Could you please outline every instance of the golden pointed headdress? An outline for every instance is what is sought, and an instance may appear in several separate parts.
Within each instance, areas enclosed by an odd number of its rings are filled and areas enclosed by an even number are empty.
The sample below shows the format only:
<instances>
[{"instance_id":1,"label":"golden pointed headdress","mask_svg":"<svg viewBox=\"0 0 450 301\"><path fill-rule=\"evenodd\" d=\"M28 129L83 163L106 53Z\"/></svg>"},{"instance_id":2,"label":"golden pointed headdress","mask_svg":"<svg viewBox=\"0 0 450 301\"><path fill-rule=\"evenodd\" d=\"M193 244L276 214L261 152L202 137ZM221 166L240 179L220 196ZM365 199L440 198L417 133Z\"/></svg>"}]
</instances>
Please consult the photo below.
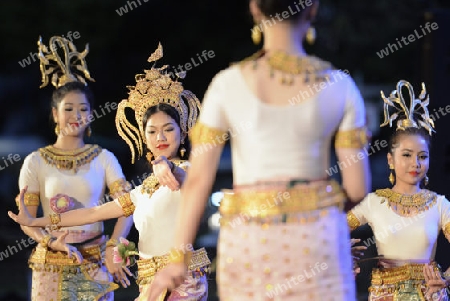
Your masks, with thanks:
<instances>
[{"instance_id":1,"label":"golden pointed headdress","mask_svg":"<svg viewBox=\"0 0 450 301\"><path fill-rule=\"evenodd\" d=\"M132 162L133 164L136 156L135 151L135 146L139 157L143 155L143 145L145 141L145 135L143 122L143 118L147 110L152 107L161 103L164 103L175 108L179 115L181 132L186 135L195 123L200 112L200 103L196 96L190 91L184 90L181 82L174 81L166 70L169 66L165 65L160 68L154 68L155 63L150 70L144 70L146 74L138 74L135 76L136 86L126 86L129 90L129 98L121 101L118 106L115 120L118 133L125 141L129 146L132 153ZM147 61L151 63L156 61L163 57L163 50L160 43L157 49L151 55ZM125 111L126 108L130 108L134 111L138 129L127 119ZM185 72L175 74L179 78L185 78Z\"/></svg>"},{"instance_id":2,"label":"golden pointed headdress","mask_svg":"<svg viewBox=\"0 0 450 301\"><path fill-rule=\"evenodd\" d=\"M379 126L382 127L388 124L392 128L392 122L401 115L406 115L401 119L397 120L397 130L404 130L409 127L422 128L426 129L430 136L434 130L434 123L428 112L429 96L426 92L425 84L422 82L422 90L418 98L415 97L413 88L411 84L405 80L401 80L397 83L396 90L392 91L389 97L385 97L383 91L380 91L384 104L384 122ZM409 100L409 108L402 93L402 88L406 87L408 91L410 102ZM390 107L396 109L396 113L390 114L389 112Z\"/></svg>"},{"instance_id":3,"label":"golden pointed headdress","mask_svg":"<svg viewBox=\"0 0 450 301\"><path fill-rule=\"evenodd\" d=\"M38 45L40 64L40 68L42 76L42 84L40 88L45 87L50 81L54 87L58 88L70 82L79 81L86 85L86 80L95 81L90 75L86 63L85 58L89 51L88 43L82 53L78 52L75 46L71 41L64 37L58 36L54 36L50 38L49 47L48 47L42 43L42 38L39 36ZM62 57L58 51L58 47L60 47L63 53Z\"/></svg>"}]
</instances>

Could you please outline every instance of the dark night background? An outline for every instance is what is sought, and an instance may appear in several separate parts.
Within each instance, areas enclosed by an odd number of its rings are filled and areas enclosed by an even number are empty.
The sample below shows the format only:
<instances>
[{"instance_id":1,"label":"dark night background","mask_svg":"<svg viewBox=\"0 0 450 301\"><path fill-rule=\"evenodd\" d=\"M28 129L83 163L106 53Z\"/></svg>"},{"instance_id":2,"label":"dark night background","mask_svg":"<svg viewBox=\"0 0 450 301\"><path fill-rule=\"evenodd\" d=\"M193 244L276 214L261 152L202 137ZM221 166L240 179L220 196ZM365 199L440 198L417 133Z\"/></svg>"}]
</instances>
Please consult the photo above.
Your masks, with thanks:
<instances>
[{"instance_id":1,"label":"dark night background","mask_svg":"<svg viewBox=\"0 0 450 301\"><path fill-rule=\"evenodd\" d=\"M201 99L211 79L218 71L258 50L250 39L250 29L253 25L246 0L211 1L201 0L182 1L144 0L127 1L123 0L67 1L46 0L36 1L2 1L0 3L0 132L0 228L0 253L17 246L16 241L26 237L18 226L9 220L5 211L15 209L14 197L18 192L18 178L21 165L26 155L38 148L54 142L55 138L50 117L50 101L52 85L39 90L41 79L37 57L23 68L19 63L37 51L37 37L42 36L45 45L53 35L67 35L68 31L79 32L80 37L72 40L80 52L89 42L90 52L86 58L90 72L96 83L88 83L96 97L97 111L108 102L118 102L127 96L126 86L135 84L134 75L150 67L147 59L161 41L165 54L160 64L185 65L204 51L214 51L214 56L188 72L183 86L192 91ZM348 0L322 0L318 18L315 23L318 37L315 44L306 48L308 52L330 61L339 69L348 70L360 89L367 104L368 120L375 139L387 139L391 129L378 129L382 117L382 102L378 91L390 92L400 78L411 81L418 95L421 81L425 82L431 97L430 111L449 105L446 89L450 83L450 5L449 1L388 0L370 1ZM128 179L137 182L145 170L144 161L132 167L128 147L116 132L114 121L115 112L111 112L93 121L93 136L87 141L99 144L116 154ZM446 130L450 125L450 120L444 111L435 122L437 132L433 137L429 188L450 197L450 151ZM28 272L27 261L31 247L0 259L0 300L27 300ZM437 22L438 29L381 59L376 53L389 45L419 30L427 22ZM374 189L389 186L386 159L386 149L370 156ZM199 235L198 245L208 247L211 257L215 256L215 238L217 233L207 227L207 217L216 210L209 204ZM231 187L231 168L228 147L224 152L213 191ZM365 297L369 281L367 276L371 267L369 263L361 267L363 272L356 279L362 301ZM437 259L445 268L450 264L448 243L440 236ZM116 300L131 300L138 295L136 285L116 291ZM372 236L369 227L358 230L353 234L364 239ZM216 300L214 277L212 273L210 284L210 300ZM20 160L12 164L6 160L9 154L19 156ZM123 6L129 11L121 16L116 12ZM130 238L137 241L137 231L133 228ZM365 255L374 256L373 246ZM108 232L112 229L112 223L106 222Z\"/></svg>"}]
</instances>

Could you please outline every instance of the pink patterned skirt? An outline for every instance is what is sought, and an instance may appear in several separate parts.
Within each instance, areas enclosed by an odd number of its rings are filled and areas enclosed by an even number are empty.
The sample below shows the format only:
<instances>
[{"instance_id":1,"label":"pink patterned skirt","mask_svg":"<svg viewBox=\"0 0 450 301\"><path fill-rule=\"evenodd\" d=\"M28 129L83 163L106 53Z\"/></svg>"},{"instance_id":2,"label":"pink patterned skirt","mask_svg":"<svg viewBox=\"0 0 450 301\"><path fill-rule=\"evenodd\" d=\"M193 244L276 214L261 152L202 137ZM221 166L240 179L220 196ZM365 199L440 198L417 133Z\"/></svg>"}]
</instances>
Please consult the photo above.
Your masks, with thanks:
<instances>
[{"instance_id":1,"label":"pink patterned skirt","mask_svg":"<svg viewBox=\"0 0 450 301\"><path fill-rule=\"evenodd\" d=\"M330 180L318 183L306 184L283 191L243 191L227 193L221 203L220 211L222 217L218 253L218 283L220 300L243 301L251 300L258 301L278 300L289 301L294 300L323 301L352 301L356 300L350 248L349 231L345 216L341 210L344 197L338 184Z\"/></svg>"}]
</instances>

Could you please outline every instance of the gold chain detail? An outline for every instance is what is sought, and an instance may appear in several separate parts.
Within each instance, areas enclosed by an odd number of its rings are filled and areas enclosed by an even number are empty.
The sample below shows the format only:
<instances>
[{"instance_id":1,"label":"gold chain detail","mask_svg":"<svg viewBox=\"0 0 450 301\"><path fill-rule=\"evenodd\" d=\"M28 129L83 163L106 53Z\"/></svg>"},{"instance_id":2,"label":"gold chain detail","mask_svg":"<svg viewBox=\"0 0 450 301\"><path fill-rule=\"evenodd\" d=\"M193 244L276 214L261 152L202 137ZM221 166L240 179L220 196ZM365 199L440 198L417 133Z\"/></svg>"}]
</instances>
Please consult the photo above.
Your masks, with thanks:
<instances>
[{"instance_id":1,"label":"gold chain detail","mask_svg":"<svg viewBox=\"0 0 450 301\"><path fill-rule=\"evenodd\" d=\"M102 149L99 145L85 145L84 147L74 150L64 150L58 149L51 145L42 148L38 149L40 154L47 164L52 165L59 169L70 170L77 172L80 167L91 162L94 159L101 153Z\"/></svg>"},{"instance_id":2,"label":"gold chain detail","mask_svg":"<svg viewBox=\"0 0 450 301\"><path fill-rule=\"evenodd\" d=\"M437 194L428 190L424 189L418 193L411 195L406 195L395 192L391 189L388 188L384 189L375 190L375 194L380 197L385 198L381 203L387 200L388 204L394 211L399 213L399 214L407 216L427 211L430 208L436 203L437 198Z\"/></svg>"}]
</instances>

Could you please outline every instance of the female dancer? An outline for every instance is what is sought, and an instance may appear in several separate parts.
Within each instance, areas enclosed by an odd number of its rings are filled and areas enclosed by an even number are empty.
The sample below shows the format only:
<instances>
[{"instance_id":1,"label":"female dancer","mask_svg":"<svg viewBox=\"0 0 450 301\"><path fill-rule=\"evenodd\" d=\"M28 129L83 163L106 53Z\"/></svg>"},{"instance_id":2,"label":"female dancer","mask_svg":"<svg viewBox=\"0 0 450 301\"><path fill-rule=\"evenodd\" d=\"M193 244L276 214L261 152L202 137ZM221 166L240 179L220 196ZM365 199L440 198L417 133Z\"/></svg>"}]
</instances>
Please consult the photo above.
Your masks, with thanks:
<instances>
[{"instance_id":1,"label":"female dancer","mask_svg":"<svg viewBox=\"0 0 450 301\"><path fill-rule=\"evenodd\" d=\"M366 140L364 104L358 89L348 74L335 70L325 61L305 54L302 44L318 8L318 1L309 1L298 11L299 2L286 0L252 0L249 5L256 24L253 33L263 29L264 49L240 64L233 65L217 74L210 85L203 101L200 119L191 133L193 148L190 159L192 166L182 189L183 201L174 246L185 245L193 240L214 179L224 141L231 138L234 190L226 192L220 206L221 224L218 252L218 286L221 300L356 300L348 230L342 208L345 198L357 203L369 192L368 158L363 151ZM186 265L174 262L156 276L148 296L153 301L163 289L175 289L182 281ZM335 133L335 144L343 178L343 189L335 182L328 179L330 144Z\"/></svg>"},{"instance_id":2,"label":"female dancer","mask_svg":"<svg viewBox=\"0 0 450 301\"><path fill-rule=\"evenodd\" d=\"M9 215L19 224L31 226L43 226L47 225L74 226L133 214L135 225L139 233L138 283L141 290L151 284L155 273L166 265L169 261L180 257L173 244L175 231L174 225L181 205L181 194L179 190L184 181L189 164L184 158L190 153L190 144L186 134L196 121L200 104L195 95L183 88L180 82L173 81L163 68L146 70L146 74L136 76L136 87L131 87L130 96L119 104L116 119L118 132L131 148L133 163L135 156L135 146L141 156L145 145L147 149L147 157L152 164L153 174L144 180L142 184L126 194L113 201L97 207L74 210L60 215L35 219L31 219L26 210L21 209L19 215ZM165 292L158 296L159 300L191 300L207 301L208 291L206 276L210 262L204 249L193 251L191 243L182 246L176 245L187 253L192 251L192 256L188 264L190 273L185 282L177 289L166 296ZM126 107L134 110L138 129L129 122L125 113ZM150 63L162 57L162 47L160 46L149 58Z\"/></svg>"},{"instance_id":3,"label":"female dancer","mask_svg":"<svg viewBox=\"0 0 450 301\"><path fill-rule=\"evenodd\" d=\"M367 223L372 227L375 237L377 250L380 257L379 268L372 270L372 281L369 291L369 301L416 300L449 300L444 286L434 285L431 280L441 280L440 271L434 260L438 235L441 228L446 236L450 240L450 204L445 197L424 188L428 182L429 155L430 136L433 130L433 121L429 116L427 108L429 99L424 86L418 99L415 99L413 88L410 83L402 80L397 83L397 88L388 98L382 93L385 109L385 121L381 126L391 124L398 117L397 129L390 138L389 149L387 159L391 172L389 179L393 186L392 188L380 189L370 194L346 215L351 229ZM402 93L404 88L408 89L411 105L406 103ZM389 107L397 108L397 112L389 116Z\"/></svg>"},{"instance_id":4,"label":"female dancer","mask_svg":"<svg viewBox=\"0 0 450 301\"><path fill-rule=\"evenodd\" d=\"M50 74L55 72L51 82L57 88L52 94L52 118L56 125L55 131L57 138L55 143L42 148L28 155L25 160L20 172L19 184L20 190L28 186L27 193L23 195L25 205L32 216L36 216L38 205L42 206L44 215L55 213L59 214L72 209L95 207L103 197L107 187L110 195L117 197L129 190L129 185L125 180L122 170L116 158L111 152L96 145L85 144L84 135L90 135L90 127L93 96L83 77L75 74L74 67L80 67L87 79L91 79L84 60L86 52L78 53L74 45L67 39L56 36L51 38L49 47L51 51L39 41L39 47L43 80L42 88L47 85ZM131 219L121 218L116 224L110 242L103 233L103 224L98 222L76 227L42 229L38 228L22 227L25 233L39 243L32 253L29 262L32 272L32 301L65 300L113 300L113 293L108 293L119 287L112 282L111 275L125 286L128 280L120 265L113 264L113 246L111 242L121 236L126 236L132 224ZM67 57L79 59L80 65L75 66L59 57L56 50L59 46L63 49ZM54 62L57 67L51 66Z\"/></svg>"}]
</instances>

